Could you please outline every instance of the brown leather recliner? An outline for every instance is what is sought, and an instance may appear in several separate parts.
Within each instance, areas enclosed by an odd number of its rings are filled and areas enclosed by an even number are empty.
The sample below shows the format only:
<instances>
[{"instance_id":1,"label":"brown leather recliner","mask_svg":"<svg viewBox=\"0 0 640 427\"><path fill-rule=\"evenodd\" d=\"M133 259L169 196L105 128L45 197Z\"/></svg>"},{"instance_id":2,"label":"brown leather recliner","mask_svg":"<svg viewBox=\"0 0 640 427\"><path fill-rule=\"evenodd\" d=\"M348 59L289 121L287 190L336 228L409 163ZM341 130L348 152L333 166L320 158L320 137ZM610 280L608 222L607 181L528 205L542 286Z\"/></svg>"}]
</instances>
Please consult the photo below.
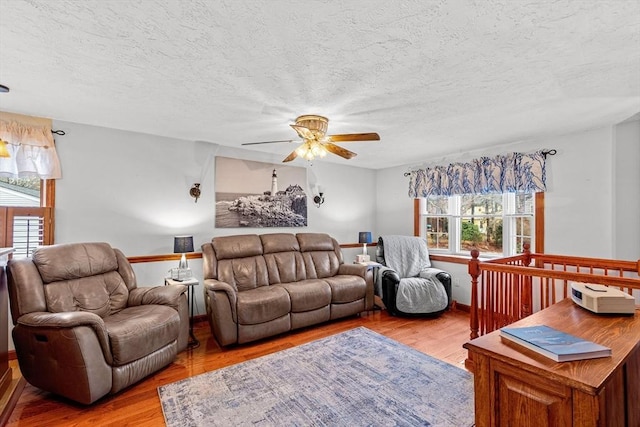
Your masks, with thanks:
<instances>
[{"instance_id":1,"label":"brown leather recliner","mask_svg":"<svg viewBox=\"0 0 640 427\"><path fill-rule=\"evenodd\" d=\"M8 261L7 270L11 312L14 325L12 335L21 372L25 379L34 386L84 404L89 404L106 395L117 392L171 363L179 351L186 349L188 338L188 312L184 286L137 287L133 269L122 252L106 243L75 243L40 247L35 250L31 258Z\"/></svg>"}]
</instances>

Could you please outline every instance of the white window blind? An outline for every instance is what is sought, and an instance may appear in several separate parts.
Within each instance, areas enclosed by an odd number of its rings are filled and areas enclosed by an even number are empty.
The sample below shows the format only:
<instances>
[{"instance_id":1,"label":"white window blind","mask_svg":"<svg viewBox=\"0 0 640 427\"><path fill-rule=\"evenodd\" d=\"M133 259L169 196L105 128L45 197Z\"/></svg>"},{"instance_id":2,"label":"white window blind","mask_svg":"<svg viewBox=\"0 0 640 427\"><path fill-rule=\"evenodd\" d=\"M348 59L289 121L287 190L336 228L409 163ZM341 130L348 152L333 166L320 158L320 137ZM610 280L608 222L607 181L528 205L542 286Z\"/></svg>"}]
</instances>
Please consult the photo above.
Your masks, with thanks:
<instances>
[{"instance_id":1,"label":"white window blind","mask_svg":"<svg viewBox=\"0 0 640 427\"><path fill-rule=\"evenodd\" d=\"M45 221L44 217L38 216L15 216L13 219L13 236L12 236L14 252L13 258L22 258L30 256L35 248L44 244L44 235Z\"/></svg>"}]
</instances>

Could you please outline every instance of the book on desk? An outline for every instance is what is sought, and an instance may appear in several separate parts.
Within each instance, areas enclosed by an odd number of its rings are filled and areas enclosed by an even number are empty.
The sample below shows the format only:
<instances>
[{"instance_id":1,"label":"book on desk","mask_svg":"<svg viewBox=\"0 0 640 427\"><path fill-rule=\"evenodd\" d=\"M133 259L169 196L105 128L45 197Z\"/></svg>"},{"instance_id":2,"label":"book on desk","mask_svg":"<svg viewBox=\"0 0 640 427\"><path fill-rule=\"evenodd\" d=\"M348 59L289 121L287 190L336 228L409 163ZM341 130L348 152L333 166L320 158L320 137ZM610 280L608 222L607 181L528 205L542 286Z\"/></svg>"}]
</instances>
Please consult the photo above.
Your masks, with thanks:
<instances>
[{"instance_id":1,"label":"book on desk","mask_svg":"<svg viewBox=\"0 0 640 427\"><path fill-rule=\"evenodd\" d=\"M611 356L611 349L593 342L566 333L544 325L536 325L538 326L518 327L513 328L505 327L500 329L500 336L504 339L525 347L558 362L598 358Z\"/></svg>"}]
</instances>

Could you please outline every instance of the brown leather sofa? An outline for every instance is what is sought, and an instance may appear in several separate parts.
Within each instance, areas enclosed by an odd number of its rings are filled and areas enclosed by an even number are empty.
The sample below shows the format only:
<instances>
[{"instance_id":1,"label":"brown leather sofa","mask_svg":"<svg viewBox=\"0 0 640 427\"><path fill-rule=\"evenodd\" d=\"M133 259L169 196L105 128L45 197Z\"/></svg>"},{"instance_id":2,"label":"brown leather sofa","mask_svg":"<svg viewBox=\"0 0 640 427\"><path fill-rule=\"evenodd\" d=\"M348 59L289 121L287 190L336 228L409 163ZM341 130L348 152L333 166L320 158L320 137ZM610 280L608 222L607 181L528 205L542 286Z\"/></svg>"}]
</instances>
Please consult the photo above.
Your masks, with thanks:
<instances>
[{"instance_id":1,"label":"brown leather sofa","mask_svg":"<svg viewBox=\"0 0 640 427\"><path fill-rule=\"evenodd\" d=\"M7 270L11 312L14 326L12 334L21 373L28 382L34 386L84 404L90 404L105 395L115 393L169 364L174 360L178 352L186 348L188 339L188 312L184 286L137 287L135 275L128 261L122 252L105 243L75 243L40 247L35 250L31 258L8 261Z\"/></svg>"},{"instance_id":2,"label":"brown leather sofa","mask_svg":"<svg viewBox=\"0 0 640 427\"><path fill-rule=\"evenodd\" d=\"M204 293L207 315L212 333L219 344L225 346L236 343L245 343L315 324L359 313L373 308L373 285L372 274L365 266L344 263L341 250L336 240L326 234L312 233L273 233L275 234L226 236L213 238L211 242L202 245L204 278Z\"/></svg>"}]
</instances>

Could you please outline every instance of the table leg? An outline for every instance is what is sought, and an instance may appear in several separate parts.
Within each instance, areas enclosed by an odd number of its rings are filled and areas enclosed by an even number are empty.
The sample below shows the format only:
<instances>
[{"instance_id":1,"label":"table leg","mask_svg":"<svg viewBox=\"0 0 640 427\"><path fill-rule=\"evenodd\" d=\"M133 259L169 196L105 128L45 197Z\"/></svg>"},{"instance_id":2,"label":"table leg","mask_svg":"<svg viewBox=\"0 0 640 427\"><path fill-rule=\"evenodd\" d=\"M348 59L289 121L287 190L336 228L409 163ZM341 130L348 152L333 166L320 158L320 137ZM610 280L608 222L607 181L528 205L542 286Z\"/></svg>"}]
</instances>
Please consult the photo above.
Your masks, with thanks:
<instances>
[{"instance_id":1,"label":"table leg","mask_svg":"<svg viewBox=\"0 0 640 427\"><path fill-rule=\"evenodd\" d=\"M197 348L200 343L195 337L193 330L194 304L195 306L194 299L194 293L191 286L187 289L190 305L189 329L189 334L190 338L188 344L188 348Z\"/></svg>"}]
</instances>

